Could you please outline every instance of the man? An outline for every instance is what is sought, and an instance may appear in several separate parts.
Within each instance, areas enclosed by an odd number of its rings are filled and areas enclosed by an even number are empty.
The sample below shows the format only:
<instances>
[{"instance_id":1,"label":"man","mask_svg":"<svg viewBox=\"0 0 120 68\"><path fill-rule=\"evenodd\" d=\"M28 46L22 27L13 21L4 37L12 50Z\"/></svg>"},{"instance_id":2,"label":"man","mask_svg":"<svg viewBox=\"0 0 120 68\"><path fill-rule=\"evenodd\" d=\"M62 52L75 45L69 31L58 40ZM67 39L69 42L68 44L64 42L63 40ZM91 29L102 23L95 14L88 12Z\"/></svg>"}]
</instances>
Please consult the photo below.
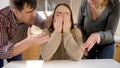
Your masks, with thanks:
<instances>
[{"instance_id":1,"label":"man","mask_svg":"<svg viewBox=\"0 0 120 68\"><path fill-rule=\"evenodd\" d=\"M0 68L3 66L3 59L7 59L8 63L9 62L12 60L21 60L22 58L21 54L20 53L24 51L30 47L32 46L36 46L41 44L45 42L47 42L47 41L49 37L49 36L42 33L43 34L31 35L31 29L28 27L31 26L33 24L39 26L41 28L45 28L45 23L44 25L45 20L44 20L37 14L35 10L37 2L35 1L37 0L10 0L10 6L8 6L0 10ZM28 33L28 37L27 35Z\"/></svg>"}]
</instances>

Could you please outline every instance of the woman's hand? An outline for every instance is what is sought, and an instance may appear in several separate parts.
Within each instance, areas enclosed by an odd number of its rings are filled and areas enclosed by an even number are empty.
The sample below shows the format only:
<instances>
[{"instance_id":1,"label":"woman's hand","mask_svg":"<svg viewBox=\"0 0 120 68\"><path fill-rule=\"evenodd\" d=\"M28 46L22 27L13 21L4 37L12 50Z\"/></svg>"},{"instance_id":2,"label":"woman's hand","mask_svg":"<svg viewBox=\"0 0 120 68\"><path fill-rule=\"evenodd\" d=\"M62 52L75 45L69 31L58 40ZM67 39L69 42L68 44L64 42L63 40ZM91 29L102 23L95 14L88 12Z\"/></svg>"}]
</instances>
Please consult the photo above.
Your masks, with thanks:
<instances>
[{"instance_id":1,"label":"woman's hand","mask_svg":"<svg viewBox=\"0 0 120 68\"><path fill-rule=\"evenodd\" d=\"M63 32L70 32L71 22L70 18L70 14L66 14L68 13L64 14L64 19L63 28Z\"/></svg>"},{"instance_id":2,"label":"woman's hand","mask_svg":"<svg viewBox=\"0 0 120 68\"><path fill-rule=\"evenodd\" d=\"M86 50L84 50L84 55L87 56L88 55L88 51Z\"/></svg>"},{"instance_id":3,"label":"woman's hand","mask_svg":"<svg viewBox=\"0 0 120 68\"><path fill-rule=\"evenodd\" d=\"M55 31L62 32L62 27L63 19L62 15L58 14L57 13L54 19L53 26L54 24Z\"/></svg>"},{"instance_id":4,"label":"woman's hand","mask_svg":"<svg viewBox=\"0 0 120 68\"><path fill-rule=\"evenodd\" d=\"M99 45L100 41L100 37L98 33L94 33L92 34L91 34L87 40L83 45L84 50L88 49L86 50L89 51L93 48L93 46L96 44L94 43L98 43Z\"/></svg>"}]
</instances>

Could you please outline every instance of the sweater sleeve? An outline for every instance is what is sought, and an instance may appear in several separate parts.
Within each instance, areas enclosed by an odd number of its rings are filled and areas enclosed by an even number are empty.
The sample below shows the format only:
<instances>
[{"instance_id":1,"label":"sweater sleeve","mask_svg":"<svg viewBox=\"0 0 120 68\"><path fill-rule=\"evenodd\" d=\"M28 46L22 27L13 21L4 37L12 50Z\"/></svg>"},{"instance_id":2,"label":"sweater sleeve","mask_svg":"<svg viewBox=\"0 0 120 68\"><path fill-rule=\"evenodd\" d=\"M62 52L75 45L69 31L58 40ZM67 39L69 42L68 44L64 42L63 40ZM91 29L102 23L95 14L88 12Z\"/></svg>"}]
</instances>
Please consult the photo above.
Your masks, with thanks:
<instances>
[{"instance_id":1,"label":"sweater sleeve","mask_svg":"<svg viewBox=\"0 0 120 68\"><path fill-rule=\"evenodd\" d=\"M118 24L120 13L120 8L119 10L120 6L120 2L118 2L113 8L108 18L108 21L105 31L100 31L99 33L101 40L101 44L109 43L113 41L114 35Z\"/></svg>"},{"instance_id":2,"label":"sweater sleeve","mask_svg":"<svg viewBox=\"0 0 120 68\"><path fill-rule=\"evenodd\" d=\"M61 38L62 34L56 31L54 31L51 35L51 36L48 41L48 42L42 45L41 48L41 54L42 58L46 61L50 60L55 53L59 46L61 42Z\"/></svg>"},{"instance_id":3,"label":"sweater sleeve","mask_svg":"<svg viewBox=\"0 0 120 68\"><path fill-rule=\"evenodd\" d=\"M13 43L8 42L8 44L6 45L0 45L0 59L5 59L12 58L13 50ZM1 39L0 38L0 40L1 40Z\"/></svg>"},{"instance_id":4,"label":"sweater sleeve","mask_svg":"<svg viewBox=\"0 0 120 68\"><path fill-rule=\"evenodd\" d=\"M4 17L0 12L0 59L3 59L12 58L13 50L13 44L15 43L11 43L9 39L8 41L8 33L6 32L7 30L8 29L4 26L7 26L4 24L9 22L6 17Z\"/></svg>"},{"instance_id":5,"label":"sweater sleeve","mask_svg":"<svg viewBox=\"0 0 120 68\"><path fill-rule=\"evenodd\" d=\"M63 33L63 35L64 47L69 56L74 60L80 60L81 59L83 54L82 43L82 37L81 33L79 29L74 29L73 28L72 33L66 33L68 32Z\"/></svg>"}]
</instances>

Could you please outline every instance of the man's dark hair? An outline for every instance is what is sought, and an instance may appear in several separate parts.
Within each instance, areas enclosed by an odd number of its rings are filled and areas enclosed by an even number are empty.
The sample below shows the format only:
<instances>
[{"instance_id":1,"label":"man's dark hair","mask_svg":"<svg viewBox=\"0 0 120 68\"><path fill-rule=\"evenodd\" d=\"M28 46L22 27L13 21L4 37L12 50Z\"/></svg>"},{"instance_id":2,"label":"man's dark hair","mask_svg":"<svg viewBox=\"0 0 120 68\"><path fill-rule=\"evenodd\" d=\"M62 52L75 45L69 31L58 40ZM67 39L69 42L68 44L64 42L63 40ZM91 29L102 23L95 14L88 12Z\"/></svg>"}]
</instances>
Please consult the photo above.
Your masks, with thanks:
<instances>
[{"instance_id":1,"label":"man's dark hair","mask_svg":"<svg viewBox=\"0 0 120 68\"><path fill-rule=\"evenodd\" d=\"M34 10L35 10L37 5L37 1L35 0L10 0L10 5L13 10L14 8L20 10L18 11L22 11L24 9L24 5L27 4L27 6L33 9Z\"/></svg>"}]
</instances>

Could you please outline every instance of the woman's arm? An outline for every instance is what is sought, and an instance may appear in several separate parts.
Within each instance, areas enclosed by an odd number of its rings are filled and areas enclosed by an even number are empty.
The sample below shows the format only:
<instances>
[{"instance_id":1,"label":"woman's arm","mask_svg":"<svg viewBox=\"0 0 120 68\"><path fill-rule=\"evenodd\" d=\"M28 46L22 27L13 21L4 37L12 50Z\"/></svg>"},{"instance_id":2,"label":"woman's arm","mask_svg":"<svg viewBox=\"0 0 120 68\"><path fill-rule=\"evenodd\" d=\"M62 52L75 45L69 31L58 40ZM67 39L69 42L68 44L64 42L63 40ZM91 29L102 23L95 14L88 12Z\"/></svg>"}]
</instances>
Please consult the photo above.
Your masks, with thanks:
<instances>
[{"instance_id":1,"label":"woman's arm","mask_svg":"<svg viewBox=\"0 0 120 68\"><path fill-rule=\"evenodd\" d=\"M111 12L109 16L108 17L108 21L105 31L100 31L99 34L101 39L101 43L104 44L105 43L109 43L113 41L114 35L118 24L120 13L120 8L119 10L120 6L120 2L118 2L114 7Z\"/></svg>"},{"instance_id":2,"label":"woman's arm","mask_svg":"<svg viewBox=\"0 0 120 68\"><path fill-rule=\"evenodd\" d=\"M54 31L51 35L51 36L48 41L48 42L42 45L41 48L41 54L42 58L46 61L50 60L58 48L61 42L61 38L62 34L60 32Z\"/></svg>"},{"instance_id":3,"label":"woman's arm","mask_svg":"<svg viewBox=\"0 0 120 68\"><path fill-rule=\"evenodd\" d=\"M80 60L81 59L83 54L82 43L82 37L81 33L79 29L73 29L72 33L64 32L63 34L64 46L66 50L66 51L70 57L74 60Z\"/></svg>"}]
</instances>

